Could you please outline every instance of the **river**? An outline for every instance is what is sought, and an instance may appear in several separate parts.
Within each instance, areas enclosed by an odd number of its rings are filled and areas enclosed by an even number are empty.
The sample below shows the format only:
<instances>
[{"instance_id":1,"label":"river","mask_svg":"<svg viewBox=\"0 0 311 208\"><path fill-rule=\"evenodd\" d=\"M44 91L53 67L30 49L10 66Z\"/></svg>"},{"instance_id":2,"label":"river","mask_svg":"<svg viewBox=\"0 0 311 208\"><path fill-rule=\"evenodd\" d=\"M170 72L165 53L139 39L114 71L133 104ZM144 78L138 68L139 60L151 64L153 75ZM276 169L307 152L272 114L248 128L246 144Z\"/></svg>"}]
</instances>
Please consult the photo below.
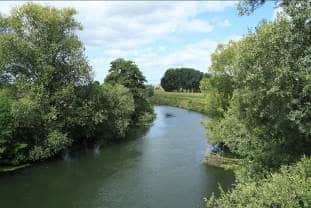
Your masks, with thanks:
<instances>
[{"instance_id":1,"label":"river","mask_svg":"<svg viewBox=\"0 0 311 208\"><path fill-rule=\"evenodd\" d=\"M201 162L207 147L205 136L205 131L201 123L206 117L199 113L192 112L177 108L165 106L155 106L157 117L151 127L147 130L142 132L138 131L127 140L118 144L108 145L101 148L97 146L86 148L67 154L61 159L40 163L28 168L0 176L0 207L5 208L190 208L203 206L203 197L208 196L213 192L217 192L219 183L227 189L233 182L234 178L232 173L219 168L209 167Z\"/></svg>"}]
</instances>

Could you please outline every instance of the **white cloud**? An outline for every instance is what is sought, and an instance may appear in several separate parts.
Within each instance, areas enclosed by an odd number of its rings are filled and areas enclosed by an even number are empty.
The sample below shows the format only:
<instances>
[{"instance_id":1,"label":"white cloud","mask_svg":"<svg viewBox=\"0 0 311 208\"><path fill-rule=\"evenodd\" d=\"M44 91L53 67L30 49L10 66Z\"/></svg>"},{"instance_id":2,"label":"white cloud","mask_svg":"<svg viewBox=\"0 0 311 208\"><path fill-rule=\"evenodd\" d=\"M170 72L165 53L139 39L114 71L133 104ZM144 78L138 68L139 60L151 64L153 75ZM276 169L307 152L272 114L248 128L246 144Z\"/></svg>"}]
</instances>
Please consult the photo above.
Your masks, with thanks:
<instances>
[{"instance_id":1,"label":"white cloud","mask_svg":"<svg viewBox=\"0 0 311 208\"><path fill-rule=\"evenodd\" d=\"M231 24L229 20L227 19L226 19L222 21L218 24L222 27L227 27L231 26Z\"/></svg>"},{"instance_id":2,"label":"white cloud","mask_svg":"<svg viewBox=\"0 0 311 208\"><path fill-rule=\"evenodd\" d=\"M190 32L199 32L206 33L211 32L214 28L215 27L208 22L200 19L192 19L194 20L190 20L180 29Z\"/></svg>"},{"instance_id":3,"label":"white cloud","mask_svg":"<svg viewBox=\"0 0 311 208\"><path fill-rule=\"evenodd\" d=\"M159 83L160 79L163 75L165 71L169 68L187 67L194 68L203 72L208 72L208 68L211 63L211 55L216 48L219 43L226 43L230 40L238 41L242 36L228 36L227 38L221 41L216 41L208 39L204 39L194 43L188 44L176 51L169 53L161 53L160 51L153 53L152 52L148 53L141 54L135 58L136 63L139 65L149 79L148 79L150 83Z\"/></svg>"},{"instance_id":4,"label":"white cloud","mask_svg":"<svg viewBox=\"0 0 311 208\"><path fill-rule=\"evenodd\" d=\"M171 35L177 38L184 33L190 34L194 33L209 33L216 29L216 27L226 27L230 26L229 20L213 21L204 20L199 17L199 14L219 12L223 11L227 8L232 7L237 3L232 1L214 1L166 2L150 2L136 1L132 2L84 1L44 1L40 4L54 6L59 8L71 6L77 9L78 13L77 18L82 24L84 28L79 34L86 47L86 51L95 72L95 78L102 81L109 67L109 62L118 57L132 58L142 69L151 82L158 82L164 70L169 67L186 66L193 67L203 70L207 70L210 54L215 47L216 43L207 39L199 42L182 46L178 51L167 53L166 51L171 46L167 45L160 45L154 49L154 44L158 41ZM8 1L6 2L0 2L0 12L8 15L11 7L25 3Z\"/></svg>"}]
</instances>

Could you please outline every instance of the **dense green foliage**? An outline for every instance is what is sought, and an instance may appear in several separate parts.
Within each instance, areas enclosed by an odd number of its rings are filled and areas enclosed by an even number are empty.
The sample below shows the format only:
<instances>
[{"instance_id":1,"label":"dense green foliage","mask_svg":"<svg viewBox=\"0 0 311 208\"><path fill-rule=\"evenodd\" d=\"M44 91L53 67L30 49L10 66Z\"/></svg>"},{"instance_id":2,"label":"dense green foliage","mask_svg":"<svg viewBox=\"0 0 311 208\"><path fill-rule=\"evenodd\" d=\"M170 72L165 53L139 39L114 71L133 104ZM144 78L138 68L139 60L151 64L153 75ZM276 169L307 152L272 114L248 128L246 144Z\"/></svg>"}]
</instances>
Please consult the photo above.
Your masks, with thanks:
<instances>
[{"instance_id":1,"label":"dense green foliage","mask_svg":"<svg viewBox=\"0 0 311 208\"><path fill-rule=\"evenodd\" d=\"M207 101L206 106L209 116L216 118L222 118L224 113L227 109L229 104L229 100L231 99L233 91L233 85L232 72L237 51L237 44L231 41L228 45L224 45L220 44L212 55L212 63L210 67L210 76L206 77L201 80L200 85L201 92L207 96Z\"/></svg>"},{"instance_id":2,"label":"dense green foliage","mask_svg":"<svg viewBox=\"0 0 311 208\"><path fill-rule=\"evenodd\" d=\"M262 23L254 33L250 33L237 43L229 43L221 55L216 53L212 58L213 63L211 67L213 74L210 82L222 75L216 74L221 67L228 72L228 76L232 83L227 88L224 84L228 85L228 80L222 80L220 85L211 84L214 91L219 91L223 94L227 93L224 89L228 90L228 96L220 96L220 101L213 110L224 109L224 112L210 123L210 141L217 142L222 141L226 143L231 150L253 162L257 166L268 169L278 168L280 165L295 161L303 154L309 155L311 142L310 137L310 93L310 63L311 31L304 24L310 13L310 4L305 4L300 7L290 6L285 8L292 19L280 17L277 21L270 23ZM231 57L225 54L230 50L235 51ZM222 63L218 58L226 58ZM212 98L209 102L215 104ZM226 109L222 108L225 102ZM215 66L220 63L220 68Z\"/></svg>"},{"instance_id":3,"label":"dense green foliage","mask_svg":"<svg viewBox=\"0 0 311 208\"><path fill-rule=\"evenodd\" d=\"M148 92L150 93L150 88L147 89L146 85L144 84L146 80L136 64L131 61L127 61L123 59L118 59L110 63L111 67L107 76L104 83L116 84L120 84L130 89L134 99L135 109L134 113L132 115L134 122L137 122L142 119L145 120L148 116L148 118L152 118L153 113L153 109L151 105L147 99L149 95Z\"/></svg>"},{"instance_id":4,"label":"dense green foliage","mask_svg":"<svg viewBox=\"0 0 311 208\"><path fill-rule=\"evenodd\" d=\"M221 192L219 199L212 197L207 200L207 207L214 208L230 208L234 207L253 208L274 207L287 208L295 208L310 207L311 203L311 191L310 187L311 181L311 159L304 158L304 159L295 165L282 167L280 171L264 179L247 183L240 183L235 187L236 188L228 193Z\"/></svg>"},{"instance_id":5,"label":"dense green foliage","mask_svg":"<svg viewBox=\"0 0 311 208\"><path fill-rule=\"evenodd\" d=\"M189 110L205 113L208 113L206 107L206 100L204 94L200 93L195 93L175 92L168 92L157 90L155 90L153 96L148 99L154 104L159 105L166 105L178 107L183 108Z\"/></svg>"},{"instance_id":6,"label":"dense green foliage","mask_svg":"<svg viewBox=\"0 0 311 208\"><path fill-rule=\"evenodd\" d=\"M14 165L48 158L73 144L83 141L92 141L99 137L108 140L123 138L131 125L139 121L134 115L139 115L138 119L147 112L152 113L152 109L143 95L146 94L143 76L136 66L134 78L121 81L106 83L102 85L92 80L91 69L85 56L83 46L76 34L77 30L81 29L81 25L74 19L75 9L58 9L51 7L44 7L37 4L29 3L12 10L11 15L0 19L0 165ZM132 70L131 66L125 66L122 71L132 76Z\"/></svg>"},{"instance_id":7,"label":"dense green foliage","mask_svg":"<svg viewBox=\"0 0 311 208\"><path fill-rule=\"evenodd\" d=\"M283 168L280 173L276 173L281 166L296 163L302 156L311 156L311 113L310 109L311 103L311 50L311 29L310 25L311 5L308 1L287 1L283 6L283 12L274 22L262 22L254 32L250 32L237 42L232 42L224 46L219 46L212 58L212 63L210 70L212 75L209 79L201 81L201 88L205 90L205 94L211 94L207 98L208 113L212 115L213 119L209 121L207 125L209 142L225 144L235 155L241 159L243 164L237 174L237 187L228 194L222 193L219 199L211 198L208 204L211 207L309 207L311 200L310 189L311 185L310 174L310 159L305 159L296 165ZM253 5L254 1L249 6L254 9L260 5ZM270 177L270 173L275 173Z\"/></svg>"},{"instance_id":8,"label":"dense green foliage","mask_svg":"<svg viewBox=\"0 0 311 208\"><path fill-rule=\"evenodd\" d=\"M188 68L178 68L174 69L168 69L161 80L161 84L162 88L166 91L185 91L198 92L199 90L200 82L203 77L203 73L194 69Z\"/></svg>"}]
</instances>

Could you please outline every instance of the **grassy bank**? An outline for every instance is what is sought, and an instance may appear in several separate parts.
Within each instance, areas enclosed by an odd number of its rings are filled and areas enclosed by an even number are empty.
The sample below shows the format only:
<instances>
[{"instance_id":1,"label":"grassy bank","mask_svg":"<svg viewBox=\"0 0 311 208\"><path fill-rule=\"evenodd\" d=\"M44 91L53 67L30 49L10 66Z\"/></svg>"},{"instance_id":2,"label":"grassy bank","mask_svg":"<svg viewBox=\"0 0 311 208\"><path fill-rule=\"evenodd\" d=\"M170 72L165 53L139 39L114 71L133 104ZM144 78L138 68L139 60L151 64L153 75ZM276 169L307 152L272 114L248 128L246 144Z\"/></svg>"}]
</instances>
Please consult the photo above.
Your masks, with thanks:
<instances>
[{"instance_id":1,"label":"grassy bank","mask_svg":"<svg viewBox=\"0 0 311 208\"><path fill-rule=\"evenodd\" d=\"M211 166L220 167L228 170L228 169L232 170L236 170L239 166L240 164L240 160L238 159L221 156L217 154L213 153L208 153L205 157L204 161L202 162Z\"/></svg>"},{"instance_id":2,"label":"grassy bank","mask_svg":"<svg viewBox=\"0 0 311 208\"><path fill-rule=\"evenodd\" d=\"M178 107L186 109L203 113L207 113L205 102L205 98L204 94L200 93L194 93L174 92L170 92L158 91L156 90L150 100L153 104L162 105L166 105Z\"/></svg>"}]
</instances>

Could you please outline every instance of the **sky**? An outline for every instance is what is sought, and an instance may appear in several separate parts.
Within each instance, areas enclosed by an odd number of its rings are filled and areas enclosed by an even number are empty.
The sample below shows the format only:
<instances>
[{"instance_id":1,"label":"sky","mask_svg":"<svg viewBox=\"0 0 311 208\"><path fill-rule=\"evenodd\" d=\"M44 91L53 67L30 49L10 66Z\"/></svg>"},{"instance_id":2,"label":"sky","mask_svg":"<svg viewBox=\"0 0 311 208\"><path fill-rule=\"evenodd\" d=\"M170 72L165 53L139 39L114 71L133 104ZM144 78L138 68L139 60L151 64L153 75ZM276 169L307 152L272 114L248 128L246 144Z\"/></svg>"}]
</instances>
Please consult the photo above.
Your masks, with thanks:
<instances>
[{"instance_id":1,"label":"sky","mask_svg":"<svg viewBox=\"0 0 311 208\"><path fill-rule=\"evenodd\" d=\"M149 84L159 84L162 76L168 68L187 67L194 68L203 72L207 72L211 62L210 57L219 43L225 43L231 40L238 40L249 31L254 29L263 19L272 20L277 10L273 2L269 2L249 16L237 16L236 1L148 1L119 1L65 1L35 1L38 3L59 8L72 7L78 11L76 18L83 26L83 30L79 32L79 36L85 47L85 53L94 71L94 79L102 82L107 74L110 66L110 62L118 58L122 58L134 61L146 77ZM26 3L21 1L0 1L0 13L6 15L10 13L11 8Z\"/></svg>"}]
</instances>

